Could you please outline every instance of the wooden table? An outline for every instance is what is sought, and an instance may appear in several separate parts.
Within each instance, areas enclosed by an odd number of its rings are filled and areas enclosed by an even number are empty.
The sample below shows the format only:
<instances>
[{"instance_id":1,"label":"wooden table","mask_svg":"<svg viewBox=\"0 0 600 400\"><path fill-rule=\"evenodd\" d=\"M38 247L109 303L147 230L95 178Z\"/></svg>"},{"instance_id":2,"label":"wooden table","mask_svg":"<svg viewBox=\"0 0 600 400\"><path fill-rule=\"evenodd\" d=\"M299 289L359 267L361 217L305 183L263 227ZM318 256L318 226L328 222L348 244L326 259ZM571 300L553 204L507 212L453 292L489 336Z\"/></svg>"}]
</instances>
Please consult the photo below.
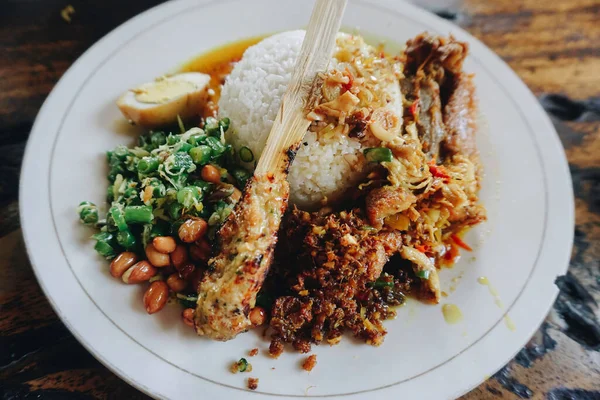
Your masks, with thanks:
<instances>
[{"instance_id":1,"label":"wooden table","mask_svg":"<svg viewBox=\"0 0 600 400\"><path fill-rule=\"evenodd\" d=\"M562 291L550 314L534 338L507 366L464 398L469 399L521 398L574 399L600 399L600 325L598 321L600 292L600 0L468 0L458 9L441 10L439 14L458 23L479 38L506 60L538 97L554 121L568 156L574 184L576 211L575 246L568 275L556 281ZM76 399L99 398L132 399L147 398L106 369L79 344L54 314L36 282L26 255L19 227L17 192L20 165L25 143L33 121L43 101L61 75L81 53L111 29L159 1L141 0L88 2L81 0L5 0L0 13L0 209L0 392L2 398ZM61 12L70 1L75 11L70 24L61 18Z\"/></svg>"}]
</instances>

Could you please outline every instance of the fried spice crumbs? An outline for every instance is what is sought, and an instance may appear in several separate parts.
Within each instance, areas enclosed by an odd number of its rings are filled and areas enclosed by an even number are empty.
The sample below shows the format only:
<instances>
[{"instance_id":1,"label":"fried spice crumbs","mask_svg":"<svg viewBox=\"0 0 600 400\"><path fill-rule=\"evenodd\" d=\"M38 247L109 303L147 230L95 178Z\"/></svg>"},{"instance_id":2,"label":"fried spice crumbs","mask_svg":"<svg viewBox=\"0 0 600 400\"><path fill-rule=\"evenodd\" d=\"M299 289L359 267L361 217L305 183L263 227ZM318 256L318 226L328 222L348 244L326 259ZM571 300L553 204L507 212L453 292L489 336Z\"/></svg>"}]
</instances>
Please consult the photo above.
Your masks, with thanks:
<instances>
[{"instance_id":1,"label":"fried spice crumbs","mask_svg":"<svg viewBox=\"0 0 600 400\"><path fill-rule=\"evenodd\" d=\"M350 331L356 336L374 345L381 344L385 332L382 321L395 315L392 306L402 304L414 278L396 266L392 274L382 273L384 266L392 255L402 246L402 234L392 231L379 231L364 229L366 225L365 219L360 210L327 215L311 214L294 209L288 216L280 237L282 251L288 254L298 254L294 261L275 271L270 278L272 287L289 288L286 293L277 293L276 300L272 308L270 325L274 332L269 350L271 356L278 357L284 349L283 343L291 343L296 350L308 354L313 343L337 344L344 331ZM386 279L386 284L371 285L379 279Z\"/></svg>"},{"instance_id":2,"label":"fried spice crumbs","mask_svg":"<svg viewBox=\"0 0 600 400\"><path fill-rule=\"evenodd\" d=\"M270 345L269 348L269 355L274 358L278 358L282 353L284 349L283 341L279 340L273 340Z\"/></svg>"},{"instance_id":3,"label":"fried spice crumbs","mask_svg":"<svg viewBox=\"0 0 600 400\"><path fill-rule=\"evenodd\" d=\"M252 357L257 355L259 351L258 348L255 348L249 351L249 356Z\"/></svg>"},{"instance_id":4,"label":"fried spice crumbs","mask_svg":"<svg viewBox=\"0 0 600 400\"><path fill-rule=\"evenodd\" d=\"M303 369L309 372L316 366L317 362L317 356L313 354L306 358L303 363L302 366Z\"/></svg>"},{"instance_id":5,"label":"fried spice crumbs","mask_svg":"<svg viewBox=\"0 0 600 400\"><path fill-rule=\"evenodd\" d=\"M259 380L258 378L248 378L247 383L247 387L251 390L255 390L258 388L258 384Z\"/></svg>"}]
</instances>

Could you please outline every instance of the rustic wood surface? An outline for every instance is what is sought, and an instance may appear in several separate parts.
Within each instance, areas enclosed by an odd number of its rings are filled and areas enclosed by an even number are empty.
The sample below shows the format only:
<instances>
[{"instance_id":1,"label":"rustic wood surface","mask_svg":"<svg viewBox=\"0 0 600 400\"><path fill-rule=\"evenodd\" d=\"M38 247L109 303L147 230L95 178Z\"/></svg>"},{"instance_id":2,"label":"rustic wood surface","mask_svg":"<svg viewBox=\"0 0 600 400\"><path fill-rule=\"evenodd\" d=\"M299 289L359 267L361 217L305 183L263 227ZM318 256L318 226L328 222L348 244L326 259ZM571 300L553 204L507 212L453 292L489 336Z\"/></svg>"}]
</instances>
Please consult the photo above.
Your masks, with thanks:
<instances>
[{"instance_id":1,"label":"rustic wood surface","mask_svg":"<svg viewBox=\"0 0 600 400\"><path fill-rule=\"evenodd\" d=\"M508 365L463 399L528 398L558 400L600 399L600 326L599 322L600 282L600 0L467 0L460 8L437 10L440 15L459 24L479 38L506 60L537 96L554 121L569 159L576 197L575 243L569 273L557 281L561 292L550 314L534 338ZM129 18L160 1L154 0L105 1L91 2L80 0L4 0L0 15L0 201L0 398L5 399L37 398L42 399L141 399L146 397L125 383L101 365L77 342L53 312L35 280L26 255L19 227L17 194L20 163L29 131L42 102L60 77L76 58L100 37ZM61 11L70 1L75 11L70 24L61 18Z\"/></svg>"}]
</instances>

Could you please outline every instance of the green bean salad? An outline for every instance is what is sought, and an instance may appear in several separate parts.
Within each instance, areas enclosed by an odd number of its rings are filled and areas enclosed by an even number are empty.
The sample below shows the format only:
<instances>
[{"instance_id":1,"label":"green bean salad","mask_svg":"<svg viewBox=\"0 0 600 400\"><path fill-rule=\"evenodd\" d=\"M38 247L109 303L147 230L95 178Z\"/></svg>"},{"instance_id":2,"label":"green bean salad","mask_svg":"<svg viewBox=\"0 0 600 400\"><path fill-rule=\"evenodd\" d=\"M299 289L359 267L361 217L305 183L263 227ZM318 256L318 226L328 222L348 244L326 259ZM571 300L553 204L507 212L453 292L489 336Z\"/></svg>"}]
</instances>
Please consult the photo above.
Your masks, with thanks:
<instances>
[{"instance_id":1,"label":"green bean salad","mask_svg":"<svg viewBox=\"0 0 600 400\"><path fill-rule=\"evenodd\" d=\"M125 278L123 271L113 273L113 263L123 264L124 257L131 261L127 267L135 261L149 259L152 268L166 266L157 264L161 261L152 263L151 254L164 253L161 249L152 247L153 240L159 237L158 243L167 243L162 239L169 239L175 246L186 245L183 260L187 260L187 253L203 251L205 255L210 253L209 239L213 238L217 229L230 213L251 173L238 165L241 158L245 162L253 161L254 156L248 148L244 148L237 156L232 147L224 141L224 133L229 129L229 119L207 118L202 129L197 127L185 130L181 124L181 133L152 131L140 137L138 145L131 148L121 145L106 154L109 171L107 176L109 184L106 196L108 210L105 214L100 212L97 205L88 201L81 202L77 210L81 222L98 230L92 237L95 241L95 249L102 257L111 260L111 274ZM181 279L184 265L178 265L174 259L169 263L169 254L174 248L164 250L170 272L177 272ZM177 294L186 305L193 304L194 292L186 294ZM150 281L163 279L160 270Z\"/></svg>"}]
</instances>

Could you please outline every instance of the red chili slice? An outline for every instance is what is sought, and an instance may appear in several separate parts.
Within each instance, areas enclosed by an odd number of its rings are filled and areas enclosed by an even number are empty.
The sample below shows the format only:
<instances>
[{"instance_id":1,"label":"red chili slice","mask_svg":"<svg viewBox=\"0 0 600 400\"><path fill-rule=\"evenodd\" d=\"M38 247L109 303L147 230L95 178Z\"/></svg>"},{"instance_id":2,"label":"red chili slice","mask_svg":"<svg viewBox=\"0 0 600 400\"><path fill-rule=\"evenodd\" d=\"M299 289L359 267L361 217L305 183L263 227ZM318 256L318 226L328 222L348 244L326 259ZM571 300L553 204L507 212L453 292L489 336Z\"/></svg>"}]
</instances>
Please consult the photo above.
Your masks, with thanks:
<instances>
[{"instance_id":1,"label":"red chili slice","mask_svg":"<svg viewBox=\"0 0 600 400\"><path fill-rule=\"evenodd\" d=\"M410 107L410 113L416 118L417 116L419 103L419 99L416 99L412 104Z\"/></svg>"},{"instance_id":2,"label":"red chili slice","mask_svg":"<svg viewBox=\"0 0 600 400\"><path fill-rule=\"evenodd\" d=\"M423 253L425 253L429 250L429 246L427 245L418 245L414 246L414 248Z\"/></svg>"},{"instance_id":3,"label":"red chili slice","mask_svg":"<svg viewBox=\"0 0 600 400\"><path fill-rule=\"evenodd\" d=\"M464 249L468 251L472 251L472 248L461 239L458 235L454 234L451 237L454 242L459 246Z\"/></svg>"},{"instance_id":4,"label":"red chili slice","mask_svg":"<svg viewBox=\"0 0 600 400\"><path fill-rule=\"evenodd\" d=\"M429 165L429 169L433 176L436 177L442 178L446 183L450 181L450 177L447 173L444 167L436 165L434 160L431 160L428 165Z\"/></svg>"}]
</instances>

